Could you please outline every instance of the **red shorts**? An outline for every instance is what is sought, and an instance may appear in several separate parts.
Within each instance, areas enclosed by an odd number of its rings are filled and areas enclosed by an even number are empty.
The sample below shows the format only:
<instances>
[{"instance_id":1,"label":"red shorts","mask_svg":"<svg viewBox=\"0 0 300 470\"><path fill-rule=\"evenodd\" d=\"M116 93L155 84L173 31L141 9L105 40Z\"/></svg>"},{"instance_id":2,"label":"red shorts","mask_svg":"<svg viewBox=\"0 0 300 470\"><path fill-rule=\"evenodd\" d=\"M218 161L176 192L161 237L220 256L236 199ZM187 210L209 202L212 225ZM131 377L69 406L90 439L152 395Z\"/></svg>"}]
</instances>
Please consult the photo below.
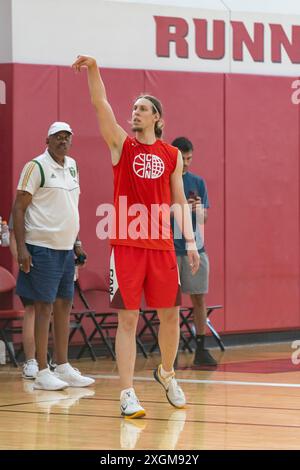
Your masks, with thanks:
<instances>
[{"instance_id":1,"label":"red shorts","mask_svg":"<svg viewBox=\"0 0 300 470\"><path fill-rule=\"evenodd\" d=\"M116 245L112 247L110 263L110 305L114 308L132 310L138 310L141 305L142 292L144 291L147 306L155 309L162 308L170 308L181 304L181 294L179 276L175 251L158 250L154 250L122 245Z\"/></svg>"}]
</instances>

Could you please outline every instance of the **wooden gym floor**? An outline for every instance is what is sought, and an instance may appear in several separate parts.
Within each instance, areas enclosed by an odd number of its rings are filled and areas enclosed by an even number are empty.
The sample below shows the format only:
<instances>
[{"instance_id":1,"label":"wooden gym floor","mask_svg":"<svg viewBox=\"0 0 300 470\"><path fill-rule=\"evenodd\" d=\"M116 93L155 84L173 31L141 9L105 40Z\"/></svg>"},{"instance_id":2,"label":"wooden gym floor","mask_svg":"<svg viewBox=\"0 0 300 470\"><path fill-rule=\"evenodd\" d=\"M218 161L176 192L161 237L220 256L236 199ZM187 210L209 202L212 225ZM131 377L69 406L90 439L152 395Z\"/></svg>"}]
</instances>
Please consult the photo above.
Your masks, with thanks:
<instances>
[{"instance_id":1,"label":"wooden gym floor","mask_svg":"<svg viewBox=\"0 0 300 470\"><path fill-rule=\"evenodd\" d=\"M86 359L71 362L83 372L96 378L95 387L77 389L73 388L58 392L36 391L32 390L32 382L21 378L20 370L7 365L0 366L0 449L32 449L108 450L119 449L156 449L198 450L207 449L300 449L300 366L292 364L291 355L294 351L289 343L229 348L223 354L217 349L212 349L213 355L221 361L217 370L200 370L192 366L192 355L183 353L179 357L177 376L186 394L188 403L184 410L176 410L169 405L162 389L153 379L152 370L159 362L159 356L155 353L148 360L138 356L135 374L135 390L147 412L145 419L135 420L123 420L119 413L119 390L116 365L111 359L100 358L95 362Z\"/></svg>"}]
</instances>

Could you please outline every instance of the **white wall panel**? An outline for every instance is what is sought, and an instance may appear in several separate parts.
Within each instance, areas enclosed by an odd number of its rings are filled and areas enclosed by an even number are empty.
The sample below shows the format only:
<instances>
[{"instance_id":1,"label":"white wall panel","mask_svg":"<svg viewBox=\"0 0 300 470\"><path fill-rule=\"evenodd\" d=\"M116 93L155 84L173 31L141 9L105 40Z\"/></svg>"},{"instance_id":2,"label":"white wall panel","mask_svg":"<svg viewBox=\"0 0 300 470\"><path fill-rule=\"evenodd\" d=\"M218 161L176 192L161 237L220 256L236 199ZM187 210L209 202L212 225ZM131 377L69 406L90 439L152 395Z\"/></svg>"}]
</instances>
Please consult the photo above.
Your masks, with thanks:
<instances>
[{"instance_id":1,"label":"white wall panel","mask_svg":"<svg viewBox=\"0 0 300 470\"><path fill-rule=\"evenodd\" d=\"M12 7L11 0L1 0L0 3L0 63L12 63Z\"/></svg>"},{"instance_id":2,"label":"white wall panel","mask_svg":"<svg viewBox=\"0 0 300 470\"><path fill-rule=\"evenodd\" d=\"M270 24L281 25L289 42L292 42L292 31L294 31L294 50L299 49L300 35L300 2L293 0L269 0L265 2L258 0L166 0L0 0L0 7L2 27L0 33L1 43L0 62L14 62L39 64L70 65L78 53L94 55L103 67L189 71L224 72L298 76L300 71L300 58L295 54L291 58L283 45L281 48L281 63L272 63L271 48L271 34ZM260 23L264 29L263 43L264 55L262 61L255 61L245 44L242 46L243 52L242 60L237 60L233 55L233 44L238 42L232 28L231 21L239 21L245 26L250 37L253 37L254 23ZM176 54L175 41L168 42L164 39L169 55L159 56L157 52L157 26L155 16L177 19L186 29L186 35L181 41L184 45L185 55L180 57ZM224 21L224 32L221 36L224 44L224 54L217 59L199 58L195 44L196 36L195 19L207 21L208 32L207 49L213 49L213 21ZM10 3L12 7L12 31L11 26ZM167 38L167 33L163 36L160 32L160 37Z\"/></svg>"}]
</instances>

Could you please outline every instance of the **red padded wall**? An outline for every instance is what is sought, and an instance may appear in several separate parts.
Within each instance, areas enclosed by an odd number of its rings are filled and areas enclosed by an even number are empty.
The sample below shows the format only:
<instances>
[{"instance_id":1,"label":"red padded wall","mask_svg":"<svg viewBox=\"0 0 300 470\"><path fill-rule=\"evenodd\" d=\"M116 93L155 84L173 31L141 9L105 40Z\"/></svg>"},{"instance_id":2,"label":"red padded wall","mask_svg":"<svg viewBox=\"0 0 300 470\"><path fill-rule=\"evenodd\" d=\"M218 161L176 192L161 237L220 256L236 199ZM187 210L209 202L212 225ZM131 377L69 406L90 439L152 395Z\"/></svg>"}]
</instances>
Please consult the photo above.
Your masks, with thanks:
<instances>
[{"instance_id":1,"label":"red padded wall","mask_svg":"<svg viewBox=\"0 0 300 470\"><path fill-rule=\"evenodd\" d=\"M42 153L46 147L46 140L49 124L57 119L58 109L58 77L57 68L53 66L14 64L14 104L13 127L14 162L13 171L13 180L14 190L18 182L20 172L24 164L29 160Z\"/></svg>"},{"instance_id":2,"label":"red padded wall","mask_svg":"<svg viewBox=\"0 0 300 470\"><path fill-rule=\"evenodd\" d=\"M6 104L0 104L0 169L0 215L4 218L8 218L9 216L13 189L12 186L13 156L13 147L12 142L13 128L12 124L13 114L13 64L0 64L0 78L6 85ZM9 250L7 249L0 249L0 264L8 269L11 269L12 262Z\"/></svg>"},{"instance_id":3,"label":"red padded wall","mask_svg":"<svg viewBox=\"0 0 300 470\"><path fill-rule=\"evenodd\" d=\"M0 190L0 214L4 219L8 219L9 215L13 189L11 176L13 167L13 128L12 124L13 114L13 64L0 64L0 78L5 84L5 104L0 104ZM9 248L0 248L0 265L3 266L9 270L12 268L12 261ZM11 308L12 304L12 298L11 294L1 294L1 308Z\"/></svg>"},{"instance_id":4,"label":"red padded wall","mask_svg":"<svg viewBox=\"0 0 300 470\"><path fill-rule=\"evenodd\" d=\"M211 278L208 302L225 304L225 310L215 315L214 322L219 330L224 332L255 330L285 329L299 326L299 108L291 103L291 78L173 72L106 69L103 74L109 98L120 124L128 130L132 103L136 96L145 91L158 96L164 105L166 126L165 139L170 141L179 135L185 135L193 141L195 149L192 171L203 176L207 182L211 206L206 231L206 244L211 262ZM99 134L95 115L88 93L86 73L76 75L67 67L16 64L12 65L0 65L0 78L7 83L7 105L0 105L0 155L1 161L0 184L1 189L0 210L4 216L8 217L20 171L24 163L43 151L48 127L53 120L66 120L72 125L75 135L71 154L77 159L80 169L82 194L80 203L81 221L81 235L89 255L89 264L81 273L82 280L90 275L104 279L108 272L109 244L96 238L96 208L100 203L112 201L112 172L109 152ZM10 267L11 261L7 250L0 249L0 263Z\"/></svg>"},{"instance_id":5,"label":"red padded wall","mask_svg":"<svg viewBox=\"0 0 300 470\"><path fill-rule=\"evenodd\" d=\"M228 75L226 79L226 186L225 190L226 208L226 331L272 329L294 327L299 327L299 130L298 107L291 103L291 79L287 77L271 77L236 75Z\"/></svg>"},{"instance_id":6,"label":"red padded wall","mask_svg":"<svg viewBox=\"0 0 300 470\"><path fill-rule=\"evenodd\" d=\"M57 119L58 100L57 87L58 83L57 76L57 68L52 66L15 64L13 66L14 73L13 114L13 162L11 178L12 186L12 199L10 202L10 208L15 197L16 189L21 171L25 163L43 152L46 147L46 140L48 128L50 123ZM17 273L16 265L14 263L14 272Z\"/></svg>"}]
</instances>

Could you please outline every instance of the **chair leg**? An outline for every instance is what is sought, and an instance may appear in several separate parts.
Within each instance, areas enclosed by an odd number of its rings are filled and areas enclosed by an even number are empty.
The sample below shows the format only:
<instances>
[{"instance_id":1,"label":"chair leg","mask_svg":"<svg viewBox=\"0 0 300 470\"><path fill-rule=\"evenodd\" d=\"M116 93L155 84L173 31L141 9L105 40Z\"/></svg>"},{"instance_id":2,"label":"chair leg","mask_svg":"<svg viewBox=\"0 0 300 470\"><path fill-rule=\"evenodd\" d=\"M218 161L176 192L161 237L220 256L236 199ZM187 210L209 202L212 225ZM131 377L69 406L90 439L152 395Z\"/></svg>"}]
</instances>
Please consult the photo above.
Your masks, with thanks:
<instances>
[{"instance_id":1,"label":"chair leg","mask_svg":"<svg viewBox=\"0 0 300 470\"><path fill-rule=\"evenodd\" d=\"M158 339L156 339L155 344L154 342L150 349L150 353L154 352L159 345L158 344Z\"/></svg>"},{"instance_id":2,"label":"chair leg","mask_svg":"<svg viewBox=\"0 0 300 470\"><path fill-rule=\"evenodd\" d=\"M84 342L87 348L89 349L90 355L93 361L96 361L96 356L93 348L89 340L83 327L81 325L79 329L84 340Z\"/></svg>"},{"instance_id":3,"label":"chair leg","mask_svg":"<svg viewBox=\"0 0 300 470\"><path fill-rule=\"evenodd\" d=\"M219 335L212 325L208 317L206 322L208 327L212 333L221 350L224 351L225 351L225 346Z\"/></svg>"},{"instance_id":4,"label":"chair leg","mask_svg":"<svg viewBox=\"0 0 300 470\"><path fill-rule=\"evenodd\" d=\"M21 342L21 346L20 348L15 354L16 359L18 359L18 358L22 352L24 352L23 342L22 344Z\"/></svg>"},{"instance_id":5,"label":"chair leg","mask_svg":"<svg viewBox=\"0 0 300 470\"><path fill-rule=\"evenodd\" d=\"M148 330L150 330L150 332L154 341L149 351L151 353L157 348L158 344L158 338L157 333L153 325L153 322L156 322L157 312L158 311L149 311L145 312L141 311L141 316L144 322L144 324L140 330L138 334L138 339L142 338L144 333ZM149 315L149 318L146 316Z\"/></svg>"},{"instance_id":6,"label":"chair leg","mask_svg":"<svg viewBox=\"0 0 300 470\"><path fill-rule=\"evenodd\" d=\"M82 356L87 347L87 345L85 344L83 344L77 356L77 359L80 359ZM92 333L92 334L89 335L88 340L91 345L92 343L93 337L94 337L97 331L96 328L95 328Z\"/></svg>"},{"instance_id":7,"label":"chair leg","mask_svg":"<svg viewBox=\"0 0 300 470\"><path fill-rule=\"evenodd\" d=\"M193 353L193 349L191 347L189 343L193 338L193 336L187 339L184 334L180 330L180 338L183 342L183 347L182 345L183 351L187 349L190 353Z\"/></svg>"},{"instance_id":8,"label":"chair leg","mask_svg":"<svg viewBox=\"0 0 300 470\"><path fill-rule=\"evenodd\" d=\"M187 311L186 309L180 310L180 334L182 341L183 339L183 344L182 348L184 352L187 348L191 354L194 350L190 347L190 343L192 340L196 340L195 333L193 327L190 326L191 317L193 312L193 308L189 308L188 310L188 314L186 315L183 313ZM183 326L185 326L189 334L189 338L185 337L182 331Z\"/></svg>"},{"instance_id":9,"label":"chair leg","mask_svg":"<svg viewBox=\"0 0 300 470\"><path fill-rule=\"evenodd\" d=\"M114 349L108 340L105 336L102 330L97 328L98 331L104 343L110 354L111 355L113 360L116 360L116 355Z\"/></svg>"},{"instance_id":10,"label":"chair leg","mask_svg":"<svg viewBox=\"0 0 300 470\"><path fill-rule=\"evenodd\" d=\"M136 342L140 349L142 353L145 358L148 358L148 355L145 349L143 344L139 338L137 336L136 338Z\"/></svg>"},{"instance_id":11,"label":"chair leg","mask_svg":"<svg viewBox=\"0 0 300 470\"><path fill-rule=\"evenodd\" d=\"M158 346L158 336L157 332L153 326L151 322L151 320L146 320L146 322L147 326L151 333L154 340L154 342L150 349L150 353L154 352L155 350Z\"/></svg>"},{"instance_id":12,"label":"chair leg","mask_svg":"<svg viewBox=\"0 0 300 470\"><path fill-rule=\"evenodd\" d=\"M116 356L114 351L112 347L109 343L109 342L105 336L101 328L98 324L96 325L94 329L90 336L88 337L88 341L91 343L92 340L96 334L98 332L101 338L110 354L113 360L116 360ZM77 357L78 358L80 358L82 355L87 346L84 344L81 349Z\"/></svg>"},{"instance_id":13,"label":"chair leg","mask_svg":"<svg viewBox=\"0 0 300 470\"><path fill-rule=\"evenodd\" d=\"M72 328L69 335L69 343L71 343L73 337L77 330L77 328L72 327ZM77 324L76 320L75 323Z\"/></svg>"}]
</instances>

